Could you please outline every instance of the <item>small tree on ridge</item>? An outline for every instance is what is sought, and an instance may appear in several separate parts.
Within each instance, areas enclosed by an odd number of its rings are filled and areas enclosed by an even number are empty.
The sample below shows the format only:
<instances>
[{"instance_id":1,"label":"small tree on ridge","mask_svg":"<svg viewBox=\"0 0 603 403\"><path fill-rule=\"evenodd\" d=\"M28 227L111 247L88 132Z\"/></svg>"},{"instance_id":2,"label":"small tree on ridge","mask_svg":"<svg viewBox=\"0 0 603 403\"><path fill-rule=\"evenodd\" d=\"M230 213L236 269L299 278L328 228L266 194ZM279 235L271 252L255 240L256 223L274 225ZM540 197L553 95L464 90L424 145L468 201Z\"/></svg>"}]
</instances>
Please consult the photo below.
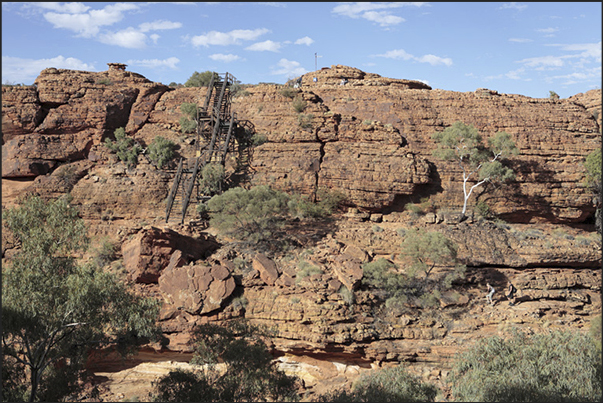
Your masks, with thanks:
<instances>
[{"instance_id":1,"label":"small tree on ridge","mask_svg":"<svg viewBox=\"0 0 603 403\"><path fill-rule=\"evenodd\" d=\"M510 135L505 132L499 132L493 137L488 140L488 148L484 145L480 133L471 125L467 125L461 122L456 122L443 131L434 133L431 137L438 143L438 147L432 154L438 158L457 162L462 171L464 199L462 214L465 216L468 201L474 189L487 182L499 181L503 182L514 179L515 175L512 169L503 165L501 161L510 156L519 153ZM468 182L478 180L472 185Z\"/></svg>"}]
</instances>

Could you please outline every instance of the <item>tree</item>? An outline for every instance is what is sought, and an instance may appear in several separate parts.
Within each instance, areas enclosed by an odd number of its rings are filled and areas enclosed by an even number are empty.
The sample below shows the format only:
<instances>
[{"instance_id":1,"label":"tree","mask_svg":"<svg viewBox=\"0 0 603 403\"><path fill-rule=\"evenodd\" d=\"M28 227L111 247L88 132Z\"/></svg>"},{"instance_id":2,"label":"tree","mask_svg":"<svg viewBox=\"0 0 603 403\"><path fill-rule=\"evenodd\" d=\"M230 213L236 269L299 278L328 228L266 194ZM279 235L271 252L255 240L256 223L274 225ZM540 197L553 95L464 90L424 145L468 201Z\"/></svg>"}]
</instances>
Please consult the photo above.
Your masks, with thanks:
<instances>
[{"instance_id":1,"label":"tree","mask_svg":"<svg viewBox=\"0 0 603 403\"><path fill-rule=\"evenodd\" d=\"M180 108L182 113L186 115L179 118L179 123L181 126L181 133L190 133L194 132L198 125L197 121L199 108L197 104L193 103L183 103Z\"/></svg>"},{"instance_id":2,"label":"tree","mask_svg":"<svg viewBox=\"0 0 603 403\"><path fill-rule=\"evenodd\" d=\"M499 401L512 402L538 402L601 401L601 352L597 348L592 338L587 335L570 331L552 331L528 336L515 330L507 340L496 336L480 340L455 358L452 370L449 375L455 400L491 402Z\"/></svg>"},{"instance_id":3,"label":"tree","mask_svg":"<svg viewBox=\"0 0 603 403\"><path fill-rule=\"evenodd\" d=\"M488 140L488 147L484 146L481 135L472 125L466 125L461 122L457 122L443 131L434 133L432 137L438 144L438 148L432 153L438 158L457 162L462 172L464 200L462 213L465 217L468 200L474 189L487 182L499 181L503 182L514 179L515 175L512 169L503 165L501 161L512 155L516 155L518 151L509 134L505 132L499 132L493 137ZM469 185L468 181L476 181L473 185Z\"/></svg>"},{"instance_id":4,"label":"tree","mask_svg":"<svg viewBox=\"0 0 603 403\"><path fill-rule=\"evenodd\" d=\"M210 215L210 224L225 234L242 240L246 240L252 243L257 243L265 241L271 237L273 231L284 226L285 220L288 213L287 205L288 197L286 193L274 190L267 186L255 186L248 190L240 187L230 189L220 195L213 196L206 204Z\"/></svg>"},{"instance_id":5,"label":"tree","mask_svg":"<svg viewBox=\"0 0 603 403\"><path fill-rule=\"evenodd\" d=\"M2 217L7 228L17 240L20 250L2 269L2 352L12 363L28 370L29 400L34 402L38 397L48 401L57 400L57 387L65 388L59 395L67 394L75 384L73 377L85 359L89 348L109 344L117 345L119 351L125 353L128 347L158 334L155 321L158 311L158 301L134 296L112 274L101 270L91 263L78 265L73 255L88 244L85 227L75 208L69 205L68 196L47 203L38 196L27 196L18 207L5 210Z\"/></svg>"},{"instance_id":6,"label":"tree","mask_svg":"<svg viewBox=\"0 0 603 403\"><path fill-rule=\"evenodd\" d=\"M411 277L416 277L420 274L424 274L427 280L436 265L452 265L457 263L457 246L442 234L434 231L427 231L420 228L408 230L402 243L401 253L409 259L410 264L406 269L407 274Z\"/></svg>"},{"instance_id":7,"label":"tree","mask_svg":"<svg viewBox=\"0 0 603 403\"><path fill-rule=\"evenodd\" d=\"M203 370L195 372L189 371L172 371L155 384L155 401L211 401L230 402L253 401L298 401L297 388L297 378L286 375L277 368L262 338L269 334L265 328L251 325L244 321L235 321L223 326L212 324L199 325L194 329L191 341L194 347L193 364L204 365ZM225 371L220 371L216 366L221 360L225 365Z\"/></svg>"},{"instance_id":8,"label":"tree","mask_svg":"<svg viewBox=\"0 0 603 403\"><path fill-rule=\"evenodd\" d=\"M206 195L213 195L221 193L223 184L226 176L224 168L221 164L215 163L209 163L204 166L201 170L201 174L199 178L200 192Z\"/></svg>"},{"instance_id":9,"label":"tree","mask_svg":"<svg viewBox=\"0 0 603 403\"><path fill-rule=\"evenodd\" d=\"M211 80L213 74L214 80L219 79L219 75L215 72L207 71L200 73L195 71L184 84L185 87L207 87Z\"/></svg>"},{"instance_id":10,"label":"tree","mask_svg":"<svg viewBox=\"0 0 603 403\"><path fill-rule=\"evenodd\" d=\"M420 379L410 375L403 366L400 366L373 371L369 374L363 375L354 383L352 392L348 392L344 390L335 391L318 397L318 402L433 402L437 394L437 388L431 384L425 384Z\"/></svg>"},{"instance_id":11,"label":"tree","mask_svg":"<svg viewBox=\"0 0 603 403\"><path fill-rule=\"evenodd\" d=\"M602 171L602 154L600 149L592 152L587 156L585 161L586 175L586 185L590 187L593 193L594 199L593 201L596 207L595 216L595 225L600 234L603 226L603 194Z\"/></svg>"},{"instance_id":12,"label":"tree","mask_svg":"<svg viewBox=\"0 0 603 403\"><path fill-rule=\"evenodd\" d=\"M165 165L171 161L175 156L175 150L177 149L177 145L171 141L164 138L160 136L156 136L148 147L149 157L160 169Z\"/></svg>"},{"instance_id":13,"label":"tree","mask_svg":"<svg viewBox=\"0 0 603 403\"><path fill-rule=\"evenodd\" d=\"M115 139L117 140L114 141L109 138L105 138L105 144L110 150L114 151L119 159L124 162L130 167L136 166L138 159L138 155L142 152L142 148L137 144L135 144L133 138L127 137L123 127L114 130Z\"/></svg>"}]
</instances>

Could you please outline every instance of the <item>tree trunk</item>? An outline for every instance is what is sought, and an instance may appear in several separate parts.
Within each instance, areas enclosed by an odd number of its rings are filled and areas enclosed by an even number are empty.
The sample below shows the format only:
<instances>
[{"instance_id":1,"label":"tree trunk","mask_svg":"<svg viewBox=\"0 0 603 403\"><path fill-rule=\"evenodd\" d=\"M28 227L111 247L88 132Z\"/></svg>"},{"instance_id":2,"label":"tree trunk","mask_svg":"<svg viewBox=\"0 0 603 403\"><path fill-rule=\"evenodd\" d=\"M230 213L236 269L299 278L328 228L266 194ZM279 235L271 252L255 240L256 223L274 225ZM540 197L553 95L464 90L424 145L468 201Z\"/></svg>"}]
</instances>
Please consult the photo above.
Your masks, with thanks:
<instances>
[{"instance_id":1,"label":"tree trunk","mask_svg":"<svg viewBox=\"0 0 603 403\"><path fill-rule=\"evenodd\" d=\"M36 369L32 368L30 372L31 372L31 390L29 399L29 403L35 401L39 380L39 371Z\"/></svg>"}]
</instances>

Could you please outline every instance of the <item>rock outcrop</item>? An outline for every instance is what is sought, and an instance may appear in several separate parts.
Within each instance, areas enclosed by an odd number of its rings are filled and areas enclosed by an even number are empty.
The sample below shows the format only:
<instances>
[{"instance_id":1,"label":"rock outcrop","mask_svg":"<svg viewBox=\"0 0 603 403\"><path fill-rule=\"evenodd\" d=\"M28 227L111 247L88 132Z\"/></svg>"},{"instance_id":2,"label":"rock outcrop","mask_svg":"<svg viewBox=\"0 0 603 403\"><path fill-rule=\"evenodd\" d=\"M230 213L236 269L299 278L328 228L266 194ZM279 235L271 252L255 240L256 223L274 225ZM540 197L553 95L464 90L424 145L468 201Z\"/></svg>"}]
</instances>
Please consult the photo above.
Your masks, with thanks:
<instances>
[{"instance_id":1,"label":"rock outcrop","mask_svg":"<svg viewBox=\"0 0 603 403\"><path fill-rule=\"evenodd\" d=\"M205 88L170 88L130 72L115 70L97 73L46 68L31 87L2 87L2 205L7 208L28 191L50 199L69 192L93 237L110 235L120 246L122 262L134 290L162 301L159 323L170 343L152 354L190 358L189 331L196 324L243 318L276 330L269 342L282 367L303 377L305 386L316 393L351 382L360 372L404 362L413 372L445 389L452 356L475 340L519 326L528 331L571 327L584 332L601 309L601 239L592 229L592 193L585 185L585 156L601 146L601 90L594 90L562 100L536 99L484 89L462 93L435 89L416 81L386 78L345 66L334 66L304 75L301 89L266 84L244 87L232 102L239 119L250 121L263 144L254 147L244 185L265 184L287 191L309 195L323 189L344 193L348 212L307 231L298 248L271 253L248 249L192 221L183 225L165 224L165 202L174 173L171 168L159 170L143 155L134 169L123 164L101 143L121 126L144 148L158 135L176 142L179 156L193 157L195 136L180 133L181 104L188 102L203 103ZM364 264L383 257L406 271L399 247L408 229L418 227L440 232L458 245L458 259L467 266L466 278L441 292L434 302L440 309L426 310L418 297L395 309L385 305L385 295L364 283ZM511 134L521 154L509 161L517 176L515 183L479 189L472 202L479 200L506 222L485 220L476 212L463 221L456 210L463 203L459 167L431 156L436 145L430 136L458 121L474 125L486 139L501 130ZM519 304L510 307L502 292L510 281L520 290ZM429 200L429 212L405 212L405 205ZM486 281L496 288L494 307L485 303ZM436 267L433 276L446 274L451 267Z\"/></svg>"}]
</instances>

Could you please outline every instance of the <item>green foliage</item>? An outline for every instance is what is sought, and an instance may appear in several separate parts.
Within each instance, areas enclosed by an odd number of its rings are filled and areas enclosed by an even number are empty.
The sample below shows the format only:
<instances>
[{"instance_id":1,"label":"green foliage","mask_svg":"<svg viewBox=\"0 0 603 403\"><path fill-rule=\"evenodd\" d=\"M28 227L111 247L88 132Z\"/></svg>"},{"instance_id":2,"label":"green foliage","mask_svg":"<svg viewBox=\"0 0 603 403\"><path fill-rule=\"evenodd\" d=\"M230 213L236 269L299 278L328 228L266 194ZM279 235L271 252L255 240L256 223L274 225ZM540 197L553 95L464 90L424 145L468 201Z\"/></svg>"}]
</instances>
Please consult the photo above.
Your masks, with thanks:
<instances>
[{"instance_id":1,"label":"green foliage","mask_svg":"<svg viewBox=\"0 0 603 403\"><path fill-rule=\"evenodd\" d=\"M314 117L313 114L304 114L300 113L298 116L298 122L300 127L304 129L311 129L313 126L312 121Z\"/></svg>"},{"instance_id":2,"label":"green foliage","mask_svg":"<svg viewBox=\"0 0 603 403\"><path fill-rule=\"evenodd\" d=\"M225 175L224 167L220 164L214 163L209 163L202 168L201 173L198 180L200 188L200 192L205 195L213 195L221 193L223 184L226 176Z\"/></svg>"},{"instance_id":3,"label":"green foliage","mask_svg":"<svg viewBox=\"0 0 603 403\"><path fill-rule=\"evenodd\" d=\"M579 401L601 401L601 354L590 337L576 332L549 332L527 336L514 330L510 338L504 339L497 336L482 339L455 358L454 366L449 376L455 400L491 402L501 401L512 402L556 402Z\"/></svg>"},{"instance_id":4,"label":"green foliage","mask_svg":"<svg viewBox=\"0 0 603 403\"><path fill-rule=\"evenodd\" d=\"M278 370L262 338L269 334L265 328L250 325L244 321L235 321L223 326L208 324L197 326L193 332L192 342L194 349L193 364L208 365L208 369L200 374L180 371L172 372L155 384L155 401L219 401L223 402L260 401L294 401L299 400L296 391L297 379L289 376ZM227 368L223 373L216 368L217 362L223 362Z\"/></svg>"},{"instance_id":5,"label":"green foliage","mask_svg":"<svg viewBox=\"0 0 603 403\"><path fill-rule=\"evenodd\" d=\"M433 402L437 394L437 389L434 385L424 383L418 378L408 373L404 367L400 365L396 367L381 369L362 376L354 383L352 391L350 392L343 390L335 391L318 397L318 402Z\"/></svg>"},{"instance_id":6,"label":"green foliage","mask_svg":"<svg viewBox=\"0 0 603 403\"><path fill-rule=\"evenodd\" d=\"M488 148L484 145L480 133L471 125L467 125L461 122L457 122L443 131L434 133L432 137L438 145L437 149L432 153L436 157L444 160L457 161L462 171L464 202L462 214L466 214L467 202L475 188L487 182L499 181L504 182L514 179L515 175L512 169L503 165L500 161L519 153L510 135L505 132L499 132L488 140ZM467 184L469 180L477 182L472 185Z\"/></svg>"},{"instance_id":7,"label":"green foliage","mask_svg":"<svg viewBox=\"0 0 603 403\"><path fill-rule=\"evenodd\" d=\"M148 147L149 158L161 169L171 161L172 161L175 156L175 150L177 149L177 145L171 141L164 138L160 136L156 136Z\"/></svg>"},{"instance_id":8,"label":"green foliage","mask_svg":"<svg viewBox=\"0 0 603 403\"><path fill-rule=\"evenodd\" d=\"M600 235L603 227L603 193L602 170L602 158L600 149L592 152L587 156L585 161L586 175L586 185L590 187L593 193L594 199L594 204L596 205L595 218L595 225Z\"/></svg>"},{"instance_id":9,"label":"green foliage","mask_svg":"<svg viewBox=\"0 0 603 403\"><path fill-rule=\"evenodd\" d=\"M457 247L454 243L439 232L429 231L419 228L417 229L409 229L402 243L401 253L408 258L410 265L405 269L410 277L416 277L423 273L427 279L436 265L448 265L456 263L457 251Z\"/></svg>"},{"instance_id":10,"label":"green foliage","mask_svg":"<svg viewBox=\"0 0 603 403\"><path fill-rule=\"evenodd\" d=\"M73 253L82 250L88 243L85 227L75 208L71 207L67 198L61 198L47 203L38 196L27 196L18 207L5 210L2 217L6 227L17 240L21 248L12 260L2 265L2 326L3 352L27 369L30 400L39 396L50 401L58 400L57 393L67 393L75 383L68 375L77 373L78 367L87 357L88 349L94 343L116 343L119 351L124 352L141 337L152 337L156 335L155 319L158 312L158 301L143 299L132 294L110 274L100 270L93 264L77 265ZM52 365L62 359L70 359L64 371L51 371ZM24 352L16 347L23 346Z\"/></svg>"},{"instance_id":11,"label":"green foliage","mask_svg":"<svg viewBox=\"0 0 603 403\"><path fill-rule=\"evenodd\" d=\"M400 306L407 301L407 297L405 291L409 284L407 276L397 271L397 266L390 261L384 258L379 258L377 260L363 264L363 275L362 282L363 286L368 287L373 289L375 294L387 302L385 304L391 307L396 306Z\"/></svg>"},{"instance_id":12,"label":"green foliage","mask_svg":"<svg viewBox=\"0 0 603 403\"><path fill-rule=\"evenodd\" d=\"M602 317L600 313L599 315L594 317L591 322L589 330L589 334L594 341L598 351L600 355L602 351Z\"/></svg>"},{"instance_id":13,"label":"green foliage","mask_svg":"<svg viewBox=\"0 0 603 403\"><path fill-rule=\"evenodd\" d=\"M214 79L218 79L219 77L218 73L209 71L205 71L201 73L195 71L187 80L184 85L186 87L207 87L211 81L212 75L214 75Z\"/></svg>"},{"instance_id":14,"label":"green foliage","mask_svg":"<svg viewBox=\"0 0 603 403\"><path fill-rule=\"evenodd\" d=\"M296 279L296 284L299 284L303 278L318 274L322 274L324 272L320 268L310 263L304 259L300 259L297 266Z\"/></svg>"},{"instance_id":15,"label":"green foliage","mask_svg":"<svg viewBox=\"0 0 603 403\"><path fill-rule=\"evenodd\" d=\"M319 188L316 195L318 200L317 202L312 202L306 195L295 194L291 196L288 205L291 216L299 218L323 218L329 216L335 212L345 199L345 197L341 192L327 190L329 189Z\"/></svg>"},{"instance_id":16,"label":"green foliage","mask_svg":"<svg viewBox=\"0 0 603 403\"><path fill-rule=\"evenodd\" d=\"M113 84L111 80L108 78L103 78L96 81L96 84L105 85L111 85Z\"/></svg>"},{"instance_id":17,"label":"green foliage","mask_svg":"<svg viewBox=\"0 0 603 403\"><path fill-rule=\"evenodd\" d=\"M186 115L179 118L179 122L182 134L189 133L194 133L197 127L197 123L198 105L194 103L183 103L180 108L182 113Z\"/></svg>"},{"instance_id":18,"label":"green foliage","mask_svg":"<svg viewBox=\"0 0 603 403\"><path fill-rule=\"evenodd\" d=\"M300 113L304 111L307 105L307 102L302 98L298 96L296 96L292 102L292 106L294 110L298 113Z\"/></svg>"},{"instance_id":19,"label":"green foliage","mask_svg":"<svg viewBox=\"0 0 603 403\"><path fill-rule=\"evenodd\" d=\"M93 262L99 269L103 268L110 263L116 259L117 249L116 245L107 238L101 240L100 245L92 250L92 256Z\"/></svg>"},{"instance_id":20,"label":"green foliage","mask_svg":"<svg viewBox=\"0 0 603 403\"><path fill-rule=\"evenodd\" d=\"M550 90L549 93L549 98L553 100L557 100L559 99L559 95L554 91Z\"/></svg>"},{"instance_id":21,"label":"green foliage","mask_svg":"<svg viewBox=\"0 0 603 403\"><path fill-rule=\"evenodd\" d=\"M266 186L257 186L248 190L239 187L228 190L220 195L213 196L207 203L210 213L210 224L225 234L243 240L253 243L258 243L269 239L273 231L284 226L287 210L288 197L285 193L273 190Z\"/></svg>"},{"instance_id":22,"label":"green foliage","mask_svg":"<svg viewBox=\"0 0 603 403\"><path fill-rule=\"evenodd\" d=\"M297 89L291 87L287 87L287 86L280 89L279 92L282 96L293 99L300 91Z\"/></svg>"},{"instance_id":23,"label":"green foliage","mask_svg":"<svg viewBox=\"0 0 603 403\"><path fill-rule=\"evenodd\" d=\"M135 144L133 139L126 136L124 127L114 130L115 142L109 138L105 138L105 144L111 151L115 152L120 161L126 162L129 167L136 166L138 159L138 155L142 152L142 148L137 144Z\"/></svg>"},{"instance_id":24,"label":"green foliage","mask_svg":"<svg viewBox=\"0 0 603 403\"><path fill-rule=\"evenodd\" d=\"M263 144L267 142L268 140L266 135L255 133L251 138L252 145L254 146L258 146Z\"/></svg>"},{"instance_id":25,"label":"green foliage","mask_svg":"<svg viewBox=\"0 0 603 403\"><path fill-rule=\"evenodd\" d=\"M179 122L181 129L181 133L185 134L188 133L194 133L197 127L197 124L195 120L192 120L184 116L180 117Z\"/></svg>"}]
</instances>

